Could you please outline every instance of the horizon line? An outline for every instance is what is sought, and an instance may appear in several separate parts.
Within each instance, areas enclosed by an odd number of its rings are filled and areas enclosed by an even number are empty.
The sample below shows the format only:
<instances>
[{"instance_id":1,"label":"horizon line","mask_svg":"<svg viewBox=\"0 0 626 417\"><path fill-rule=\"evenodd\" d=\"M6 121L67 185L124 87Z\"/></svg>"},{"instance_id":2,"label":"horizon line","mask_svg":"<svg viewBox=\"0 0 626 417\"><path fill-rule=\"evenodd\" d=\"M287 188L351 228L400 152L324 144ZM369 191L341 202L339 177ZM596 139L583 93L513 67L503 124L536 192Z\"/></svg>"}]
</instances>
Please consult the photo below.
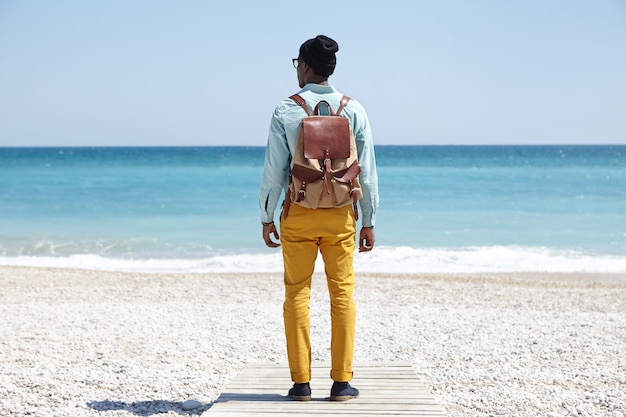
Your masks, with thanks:
<instances>
[{"instance_id":1,"label":"horizon line","mask_svg":"<svg viewBox=\"0 0 626 417\"><path fill-rule=\"evenodd\" d=\"M46 148L50 149L73 148L95 149L102 148L145 148L265 148L267 145L250 145L236 144L234 145L0 145L0 149L21 149ZM500 144L398 144L374 144L375 147L408 147L412 146L419 147L505 147L509 146L520 147L535 147L539 146L552 147L563 146L578 147L601 146L626 146L626 143L549 143L545 144L533 143L524 144L520 143Z\"/></svg>"}]
</instances>

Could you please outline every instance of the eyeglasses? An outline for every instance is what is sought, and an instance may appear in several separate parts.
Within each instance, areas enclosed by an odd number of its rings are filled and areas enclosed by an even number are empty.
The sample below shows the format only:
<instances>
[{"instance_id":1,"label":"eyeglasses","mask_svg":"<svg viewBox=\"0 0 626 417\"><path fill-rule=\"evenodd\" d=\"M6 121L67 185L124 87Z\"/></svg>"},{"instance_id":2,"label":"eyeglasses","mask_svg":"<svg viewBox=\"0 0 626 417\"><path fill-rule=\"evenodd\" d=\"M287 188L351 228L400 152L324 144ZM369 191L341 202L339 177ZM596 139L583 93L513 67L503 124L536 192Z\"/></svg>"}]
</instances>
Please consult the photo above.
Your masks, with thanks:
<instances>
[{"instance_id":1,"label":"eyeglasses","mask_svg":"<svg viewBox=\"0 0 626 417\"><path fill-rule=\"evenodd\" d=\"M292 58L292 63L295 69L296 68L297 70L300 60L299 58L294 58L293 60Z\"/></svg>"}]
</instances>

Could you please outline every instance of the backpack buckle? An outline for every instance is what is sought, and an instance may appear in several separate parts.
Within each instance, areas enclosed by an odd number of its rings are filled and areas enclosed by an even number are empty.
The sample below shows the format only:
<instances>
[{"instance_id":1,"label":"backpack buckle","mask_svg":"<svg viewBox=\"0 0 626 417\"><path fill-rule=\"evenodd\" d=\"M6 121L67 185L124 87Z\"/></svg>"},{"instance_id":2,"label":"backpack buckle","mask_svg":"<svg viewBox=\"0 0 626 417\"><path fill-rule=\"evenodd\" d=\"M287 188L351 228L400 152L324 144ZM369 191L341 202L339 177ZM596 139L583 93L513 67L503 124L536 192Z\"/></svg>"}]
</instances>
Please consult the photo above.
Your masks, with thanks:
<instances>
[{"instance_id":1,"label":"backpack buckle","mask_svg":"<svg viewBox=\"0 0 626 417\"><path fill-rule=\"evenodd\" d=\"M328 149L325 149L324 152L324 164L325 170L326 172L330 172L332 167L331 164L331 162L330 153Z\"/></svg>"},{"instance_id":2,"label":"backpack buckle","mask_svg":"<svg viewBox=\"0 0 626 417\"><path fill-rule=\"evenodd\" d=\"M305 199L306 195L306 181L302 181L301 187L298 191L298 196L296 200L296 202L300 202Z\"/></svg>"}]
</instances>

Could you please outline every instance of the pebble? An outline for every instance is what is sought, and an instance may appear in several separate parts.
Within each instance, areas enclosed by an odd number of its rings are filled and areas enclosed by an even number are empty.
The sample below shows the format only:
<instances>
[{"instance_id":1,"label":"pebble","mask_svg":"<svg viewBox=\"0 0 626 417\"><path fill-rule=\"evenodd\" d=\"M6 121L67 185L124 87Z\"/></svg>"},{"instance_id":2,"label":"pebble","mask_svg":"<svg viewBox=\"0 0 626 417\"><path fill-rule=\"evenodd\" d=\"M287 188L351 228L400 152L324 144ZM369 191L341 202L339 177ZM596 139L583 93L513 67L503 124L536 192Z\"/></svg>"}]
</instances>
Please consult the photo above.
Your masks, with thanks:
<instances>
[{"instance_id":1,"label":"pebble","mask_svg":"<svg viewBox=\"0 0 626 417\"><path fill-rule=\"evenodd\" d=\"M200 408L203 404L200 402L196 400L191 399L186 401L182 404L182 410L186 411L195 409Z\"/></svg>"},{"instance_id":2,"label":"pebble","mask_svg":"<svg viewBox=\"0 0 626 417\"><path fill-rule=\"evenodd\" d=\"M280 276L260 275L231 276L118 273L0 267L0 416L23 417L38 415L65 417L168 415L207 408L242 367L255 362L286 362L282 313L283 290ZM615 365L626 349L624 285L586 285L582 280L569 283L524 275L521 285L512 277L455 277L359 277L356 294L358 311L356 353L357 362L407 361L451 417L524 416L624 417L626 412L625 376ZM322 277L314 283L311 298L311 338L315 363L329 362L329 320L326 284ZM199 296L189 303L189 287ZM284 392L292 385L287 374Z\"/></svg>"}]
</instances>

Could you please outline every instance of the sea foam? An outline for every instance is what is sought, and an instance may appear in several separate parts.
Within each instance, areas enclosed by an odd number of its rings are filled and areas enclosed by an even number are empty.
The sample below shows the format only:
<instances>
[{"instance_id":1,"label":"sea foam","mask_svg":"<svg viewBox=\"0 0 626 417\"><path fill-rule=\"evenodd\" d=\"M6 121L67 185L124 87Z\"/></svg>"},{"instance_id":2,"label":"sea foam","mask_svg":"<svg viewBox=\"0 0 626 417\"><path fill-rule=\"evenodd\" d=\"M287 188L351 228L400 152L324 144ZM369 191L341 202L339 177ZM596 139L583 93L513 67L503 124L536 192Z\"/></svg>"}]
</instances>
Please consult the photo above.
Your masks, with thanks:
<instances>
[{"instance_id":1,"label":"sea foam","mask_svg":"<svg viewBox=\"0 0 626 417\"><path fill-rule=\"evenodd\" d=\"M368 253L356 253L355 258L355 271L365 273L467 273L490 272L559 272L582 273L604 273L619 274L626 273L626 256L616 255L597 255L571 250L559 250L551 248L535 247L492 246L488 247L445 248L378 247ZM95 255L75 255L64 257L21 256L15 257L0 257L0 265L11 266L26 266L134 272L202 273L282 273L282 255L279 250L274 252L239 254L226 254L194 259L133 259L111 258ZM323 272L323 266L320 255L316 264L316 272Z\"/></svg>"}]
</instances>

